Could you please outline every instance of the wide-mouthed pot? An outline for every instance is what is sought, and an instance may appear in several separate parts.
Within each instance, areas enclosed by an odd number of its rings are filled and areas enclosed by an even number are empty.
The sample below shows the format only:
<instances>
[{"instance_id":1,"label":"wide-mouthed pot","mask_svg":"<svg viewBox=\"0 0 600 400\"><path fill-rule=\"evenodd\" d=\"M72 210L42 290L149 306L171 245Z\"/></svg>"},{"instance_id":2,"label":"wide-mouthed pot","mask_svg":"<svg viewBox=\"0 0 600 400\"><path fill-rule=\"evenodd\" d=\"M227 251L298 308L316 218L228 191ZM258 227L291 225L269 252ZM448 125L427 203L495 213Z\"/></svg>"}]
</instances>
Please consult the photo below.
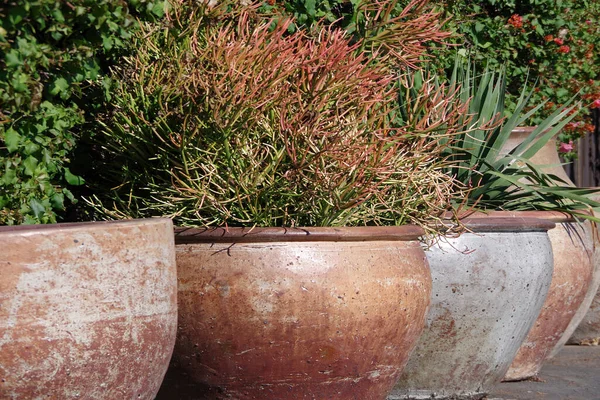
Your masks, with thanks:
<instances>
[{"instance_id":1,"label":"wide-mouthed pot","mask_svg":"<svg viewBox=\"0 0 600 400\"><path fill-rule=\"evenodd\" d=\"M423 328L431 289L431 278L426 258L418 240L423 230L413 226L398 227L314 228L251 228L182 229L176 234L179 289L179 319L178 338L174 353L173 370L168 373L164 398L177 389L179 398L292 399L385 399L399 376ZM184 374L190 385L177 384L177 374Z\"/></svg>"},{"instance_id":2,"label":"wide-mouthed pot","mask_svg":"<svg viewBox=\"0 0 600 400\"><path fill-rule=\"evenodd\" d=\"M469 231L458 236L444 238L425 252L430 264L433 284L431 305L425 329L390 399L429 399L482 398L493 386L501 381L538 315L545 299L552 277L552 250L547 231L555 225L548 221L526 218L477 218L462 221Z\"/></svg>"},{"instance_id":3,"label":"wide-mouthed pot","mask_svg":"<svg viewBox=\"0 0 600 400\"><path fill-rule=\"evenodd\" d=\"M571 327L577 326L584 314L580 310L585 300L589 296L590 286L597 288L597 271L592 258L593 248L592 228L589 222L577 222L565 213L542 211L524 211L516 212L500 211L488 213L488 217L541 218L555 223L557 227L548 232L552 246L554 265L551 285L545 302L538 318L518 352L504 380L523 380L537 375L545 361L550 358L555 348L560 348L564 343L565 332ZM588 300L586 308L590 305Z\"/></svg>"},{"instance_id":4,"label":"wide-mouthed pot","mask_svg":"<svg viewBox=\"0 0 600 400\"><path fill-rule=\"evenodd\" d=\"M109 222L0 227L0 399L154 399L167 369L175 341L177 317L176 271L172 224L169 219L153 219Z\"/></svg>"},{"instance_id":5,"label":"wide-mouthed pot","mask_svg":"<svg viewBox=\"0 0 600 400\"><path fill-rule=\"evenodd\" d=\"M562 278L556 277L550 292L549 301L557 297L552 294L558 290L566 295L573 292L574 288L581 285L582 280L587 279L588 284L583 300L579 294L569 298L567 308L560 307L560 303L556 303L562 310L551 317L545 312L542 318L548 320L557 319L556 323L551 323L557 327L561 326L566 315L570 315L574 304L580 302L579 306L570 319L569 325L565 328L555 329L544 340L547 344L541 347L528 340L530 350L523 350L517 358L515 366L509 371L508 380L516 380L528 378L536 374L540 368L540 361L518 361L528 359L532 360L531 353L538 353L537 360L547 353L548 343L555 342L554 347L548 357L556 355L567 341L572 337L571 343L593 342L595 337L600 337L600 312L597 312L596 323L592 323L594 310L586 315L600 284L600 249L597 236L591 233L596 229L589 221L579 224L564 221L567 216L556 212L557 221L562 225L557 230L550 234L551 240L559 244L557 250L553 251L555 255L568 261L564 268L573 268L571 272L557 272L563 275L563 281L569 276L575 277L572 284L567 283L566 289L562 289L559 282ZM542 167L543 172L557 176L563 181L558 184L566 186L575 186L563 168L557 150L556 141L553 137L532 157L530 161ZM535 127L520 127L513 130L507 142L501 152L505 154L517 146L528 136L532 133ZM585 255L592 254L592 275L585 271L580 274L581 270L590 266L589 256ZM555 338L558 332L563 332L561 337L557 342ZM533 335L540 334L543 329L536 329ZM574 336L574 332L580 324L582 326ZM550 302L543 310L551 309ZM583 264L577 267L579 260L583 260ZM560 260L557 268L561 270ZM600 304L600 299L595 302ZM585 322L581 323L586 316Z\"/></svg>"},{"instance_id":6,"label":"wide-mouthed pot","mask_svg":"<svg viewBox=\"0 0 600 400\"><path fill-rule=\"evenodd\" d=\"M600 234L597 223L593 225L588 223L593 234L594 244L594 251L592 259L594 264L594 274L585 298L568 328L554 350L552 356L556 355L565 343L569 344L588 345L600 345L600 292L598 288L600 284ZM596 195L592 197L595 201L600 201L600 195ZM594 211L594 217L600 217L600 213Z\"/></svg>"}]
</instances>

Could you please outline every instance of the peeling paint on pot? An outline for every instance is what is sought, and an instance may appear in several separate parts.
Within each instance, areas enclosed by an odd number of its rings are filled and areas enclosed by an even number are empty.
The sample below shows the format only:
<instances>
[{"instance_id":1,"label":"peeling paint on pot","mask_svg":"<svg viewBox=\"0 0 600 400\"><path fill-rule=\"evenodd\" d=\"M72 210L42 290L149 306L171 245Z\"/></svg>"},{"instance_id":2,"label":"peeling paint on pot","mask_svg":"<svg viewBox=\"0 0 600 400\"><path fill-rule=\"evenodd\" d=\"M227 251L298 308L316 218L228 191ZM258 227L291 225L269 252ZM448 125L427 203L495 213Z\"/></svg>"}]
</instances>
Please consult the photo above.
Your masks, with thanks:
<instances>
[{"instance_id":1,"label":"peeling paint on pot","mask_svg":"<svg viewBox=\"0 0 600 400\"><path fill-rule=\"evenodd\" d=\"M98 223L64 224L37 226L0 227L0 271L2 275L0 282L0 399L153 399L162 381L171 355L176 333L176 275L172 223L166 219Z\"/></svg>"},{"instance_id":2,"label":"peeling paint on pot","mask_svg":"<svg viewBox=\"0 0 600 400\"><path fill-rule=\"evenodd\" d=\"M514 220L497 218L487 218L481 221L465 222L472 232L441 241L426 252L430 264L433 282L431 307L425 329L392 395L388 399L427 399L482 398L496 384L500 382L539 313L546 296L552 277L552 251L547 231L553 224L537 220L525 219Z\"/></svg>"},{"instance_id":3,"label":"peeling paint on pot","mask_svg":"<svg viewBox=\"0 0 600 400\"><path fill-rule=\"evenodd\" d=\"M391 390L423 328L431 287L431 279L424 253L416 239L423 232L413 227L374 228L326 228L254 230L253 242L243 238L243 231L227 230L232 237L227 243L213 243L214 238L192 240L176 246L179 277L179 327L173 365L158 399L168 399L175 389L180 398L383 400ZM384 232L407 232L414 232L403 238L389 236ZM186 374L172 377L174 383L169 386L170 372ZM260 236L265 232L276 232L276 237ZM190 385L177 383L177 379L190 380Z\"/></svg>"}]
</instances>

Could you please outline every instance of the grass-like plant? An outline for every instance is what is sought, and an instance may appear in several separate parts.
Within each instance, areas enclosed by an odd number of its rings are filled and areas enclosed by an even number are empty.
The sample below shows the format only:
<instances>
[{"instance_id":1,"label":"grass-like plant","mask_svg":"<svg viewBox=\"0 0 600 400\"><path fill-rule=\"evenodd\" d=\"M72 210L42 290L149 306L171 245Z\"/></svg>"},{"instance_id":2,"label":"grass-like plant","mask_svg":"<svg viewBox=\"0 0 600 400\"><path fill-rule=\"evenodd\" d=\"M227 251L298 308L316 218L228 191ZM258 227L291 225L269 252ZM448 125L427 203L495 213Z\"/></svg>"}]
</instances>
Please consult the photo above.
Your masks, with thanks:
<instances>
[{"instance_id":1,"label":"grass-like plant","mask_svg":"<svg viewBox=\"0 0 600 400\"><path fill-rule=\"evenodd\" d=\"M114 72L114 111L102 119L106 130L98 142L102 144L104 165L98 172L102 186L89 201L108 218L170 216L177 224L191 226L223 225L268 226L325 226L416 223L425 225L448 209L453 192L459 185L445 174L444 146L439 141L451 142L467 109L445 88L430 81L422 82L418 108L408 111L401 124L396 104L399 88L412 85L411 73L399 74L390 61L390 50L371 46L369 52L360 51L364 43L333 27L290 32L291 19L277 15L267 18L257 12L257 6L240 7L231 2L221 2L216 8L187 4L172 9L168 24L148 24L132 43L138 52ZM432 27L399 19L390 22L394 31L417 37ZM400 65L419 56L408 51L421 51L421 47L407 47L396 61ZM386 57L375 57L381 50ZM88 177L90 183L99 177Z\"/></svg>"},{"instance_id":2,"label":"grass-like plant","mask_svg":"<svg viewBox=\"0 0 600 400\"><path fill-rule=\"evenodd\" d=\"M569 103L542 121L523 142L506 154L501 153L513 129L521 125L543 107L544 102L532 108L526 106L534 91L525 87L510 118L504 118L504 100L506 92L506 76L504 72L496 73L486 70L478 75L471 64L457 61L449 85L449 90L459 90L461 100L469 103L469 110L462 123L464 128L453 144L446 149L452 164L449 174L470 188L467 197L456 201L462 205L487 210L549 210L566 212L576 216L590 217L585 211L600 205L587 196L598 191L593 189L572 187L553 174L545 173L542 166L533 164L530 159L566 126L575 115L576 105Z\"/></svg>"}]
</instances>

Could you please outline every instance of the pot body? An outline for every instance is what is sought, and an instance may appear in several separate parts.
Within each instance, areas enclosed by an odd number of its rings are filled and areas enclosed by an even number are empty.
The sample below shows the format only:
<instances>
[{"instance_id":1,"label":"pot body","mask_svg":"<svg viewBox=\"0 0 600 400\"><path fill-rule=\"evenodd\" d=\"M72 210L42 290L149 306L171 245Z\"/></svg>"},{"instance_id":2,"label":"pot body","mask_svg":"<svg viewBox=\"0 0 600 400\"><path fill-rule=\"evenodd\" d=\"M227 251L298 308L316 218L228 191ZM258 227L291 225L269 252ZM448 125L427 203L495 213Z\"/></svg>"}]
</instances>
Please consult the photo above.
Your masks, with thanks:
<instances>
[{"instance_id":1,"label":"pot body","mask_svg":"<svg viewBox=\"0 0 600 400\"><path fill-rule=\"evenodd\" d=\"M556 278L550 291L549 300L557 297L553 294L561 290L568 300L566 307L562 307L559 302L555 302L554 309L558 312L553 316L543 311L542 320L548 320L535 330L540 334L549 323L557 326L547 335L545 348L554 343L553 348L545 358L551 357L557 354L565 343L572 337L569 343L584 343L596 341L600 334L600 312L588 311L592 305L600 283L600 250L597 236L593 235L594 228L589 221L582 224L568 224L562 223L555 232L551 233L551 239L558 244L555 256L560 260L555 267ZM556 141L552 139L530 160L539 165L545 165L544 172L553 174L564 180L564 185L575 186L562 167L556 148ZM516 361L521 367L512 368L507 379L513 380L524 379L532 376L539 372L541 361L533 362L533 356L528 356L531 361L527 362L529 366L525 366L524 362ZM534 127L523 127L514 129L502 152L505 154L518 145L533 131ZM538 359L547 352L546 348L542 349L534 343L540 340L536 340L528 345L531 350L523 352L539 352ZM575 265L573 260L584 259L583 264L576 268L578 272L559 272L566 268ZM591 263L592 273L587 273L581 269L590 264L588 254L592 254ZM568 274L572 277L571 283L561 289L559 281L569 279ZM562 319L571 314L570 320L565 329L557 328L563 325ZM581 291L575 294L575 288L583 286L585 292L581 299ZM550 302L543 310L550 310L554 307ZM578 307L573 312L573 306L579 301ZM575 334L576 328L581 325L581 329ZM582 278L587 279L587 283L582 283ZM519 355L517 359L524 360L523 356ZM581 323L585 316L586 323ZM600 303L600 298L595 302ZM560 333L560 339L556 338ZM575 257L570 260L571 255Z\"/></svg>"},{"instance_id":2,"label":"pot body","mask_svg":"<svg viewBox=\"0 0 600 400\"><path fill-rule=\"evenodd\" d=\"M266 229L279 237L259 238L265 230L256 230L258 241L239 242L239 237L223 243L189 243L177 245L177 258L179 277L179 320L178 339L174 354L174 367L187 374L189 379L196 384L196 398L277 399L384 399L397 379L424 325L431 287L431 279L425 255L414 235L411 240L380 239L370 240L368 233L355 238L352 229L370 232L369 228L349 228L329 230L343 232L339 237L329 237L317 228L306 229ZM305 239L286 241L286 234L299 233Z\"/></svg>"},{"instance_id":3,"label":"pot body","mask_svg":"<svg viewBox=\"0 0 600 400\"><path fill-rule=\"evenodd\" d=\"M555 138L551 138L529 161L542 167L542 171L548 174L552 174L560 178L566 186L575 186L562 166L562 162L559 157L557 150ZM506 154L511 150L517 147L526 138L532 133L535 127L518 127L513 130L510 135L503 148L501 149L500 154Z\"/></svg>"},{"instance_id":4,"label":"pot body","mask_svg":"<svg viewBox=\"0 0 600 400\"><path fill-rule=\"evenodd\" d=\"M600 294L596 293L588 310L573 334L569 339L567 343L569 344L586 345L591 345L596 346L600 345Z\"/></svg>"},{"instance_id":5,"label":"pot body","mask_svg":"<svg viewBox=\"0 0 600 400\"><path fill-rule=\"evenodd\" d=\"M426 252L430 264L433 283L431 308L427 318L426 327L390 399L471 398L481 398L496 384L500 382L541 309L552 278L552 249L546 230L553 225L534 229L528 221L521 225L513 221L513 231L494 231L493 227L443 240ZM486 222L493 226L495 218L489 218Z\"/></svg>"},{"instance_id":6,"label":"pot body","mask_svg":"<svg viewBox=\"0 0 600 400\"><path fill-rule=\"evenodd\" d=\"M554 260L554 270L548 295L539 316L520 349L505 377L507 381L527 379L538 374L546 360L551 357L554 349L562 347L561 339L574 320L589 290L590 285L595 274L592 256L593 247L591 227L590 222L582 223L575 222L567 216L557 213L538 211L531 212L504 212L499 215L528 216L535 216L556 222L556 228L548 232L552 245Z\"/></svg>"},{"instance_id":7,"label":"pot body","mask_svg":"<svg viewBox=\"0 0 600 400\"><path fill-rule=\"evenodd\" d=\"M560 347L555 348L554 355L558 352L564 343L572 344L591 345L600 345L600 293L598 289L600 282L600 242L599 244L600 233L597 226L589 228L595 230L594 241L595 245L593 258L594 268L594 275L591 281L589 290L585 298L568 328L560 341ZM594 200L599 201L600 196L595 195ZM594 215L600 217L599 213L595 212Z\"/></svg>"},{"instance_id":8,"label":"pot body","mask_svg":"<svg viewBox=\"0 0 600 400\"><path fill-rule=\"evenodd\" d=\"M0 399L154 399L169 363L175 339L177 318L176 299L176 270L171 220L165 219L115 222L9 227L0 227L0 269L2 273L0 284Z\"/></svg>"}]
</instances>

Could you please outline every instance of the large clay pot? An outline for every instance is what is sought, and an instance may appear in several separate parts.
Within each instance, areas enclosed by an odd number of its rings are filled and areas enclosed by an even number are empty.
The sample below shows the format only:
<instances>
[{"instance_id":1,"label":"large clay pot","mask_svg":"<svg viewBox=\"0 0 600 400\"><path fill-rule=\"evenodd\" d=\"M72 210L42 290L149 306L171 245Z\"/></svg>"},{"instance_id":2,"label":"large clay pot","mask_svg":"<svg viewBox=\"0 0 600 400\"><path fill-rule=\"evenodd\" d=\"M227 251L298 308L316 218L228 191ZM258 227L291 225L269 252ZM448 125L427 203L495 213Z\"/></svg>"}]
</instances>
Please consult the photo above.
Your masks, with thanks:
<instances>
[{"instance_id":1,"label":"large clay pot","mask_svg":"<svg viewBox=\"0 0 600 400\"><path fill-rule=\"evenodd\" d=\"M491 212L490 216L515 217L533 217L542 218L556 223L556 228L548 232L552 246L554 262L554 269L551 285L545 302L538 318L522 345L505 377L506 381L527 379L538 374L545 360L549 358L563 336L566 330L580 308L587 294L594 275L594 266L592 260L592 251L593 247L591 227L589 223L578 223L567 215L555 212L533 211L524 212Z\"/></svg>"},{"instance_id":2,"label":"large clay pot","mask_svg":"<svg viewBox=\"0 0 600 400\"><path fill-rule=\"evenodd\" d=\"M184 374L196 386L165 388L165 398L176 389L180 398L286 399L370 400L384 399L395 383L423 328L430 295L431 279L425 255L417 239L423 233L419 227L400 227L330 228L276 228L187 230L176 236L179 292L179 319L178 338L174 353L173 371Z\"/></svg>"},{"instance_id":3,"label":"large clay pot","mask_svg":"<svg viewBox=\"0 0 600 400\"><path fill-rule=\"evenodd\" d=\"M521 218L482 218L463 221L471 232L441 241L426 252L430 264L433 283L431 308L428 315L426 327L390 399L429 399L482 398L496 384L500 382L539 313L552 279L552 250L547 230L555 225L547 221Z\"/></svg>"},{"instance_id":4,"label":"large clay pot","mask_svg":"<svg viewBox=\"0 0 600 400\"><path fill-rule=\"evenodd\" d=\"M562 257L567 260L571 252L582 251L582 242L586 250L577 259L585 258L584 253L592 254L592 274L583 274L588 281L587 288L583 298L578 295L569 302L569 307L559 314L564 317L572 312L572 306L576 304L575 300L579 301L579 306L573 313L570 321L551 351L546 358L556 355L573 334L586 315L600 284L600 243L598 243L598 236L593 234L594 228L590 222L585 222L574 231L581 233L586 232L581 238L574 234L568 239L563 240L567 250ZM556 175L564 181L564 185L575 186L560 164L561 162L556 149L556 142L553 138L530 160L539 165L544 165L544 172ZM596 330L597 335L593 334L595 323L590 321L595 319L600 329L600 315L594 317L591 310L585 324L579 332L570 343L594 341L594 336L600 336L600 330ZM501 152L505 154L520 143L533 131L534 127L522 127L513 130L509 139ZM516 368L511 371L507 379L523 379L535 375L539 369L539 365L535 368L531 363L529 367L525 368L519 373ZM567 225L563 224L561 229L554 232L554 236L564 236L564 230L577 225L571 224ZM555 341L555 337L560 330L555 328L552 335L548 337L547 344ZM567 245L576 243L575 248L569 249ZM556 307L560 308L560 303L556 303ZM571 287L581 284L576 282ZM546 348L539 353L546 353ZM559 251L554 251L556 256ZM556 290L551 289L551 294ZM549 297L554 299L554 294ZM562 269L559 262L559 270ZM552 285L557 287L558 283ZM562 322L554 326L559 326ZM563 233L559 233L562 229ZM559 317L555 319L563 319Z\"/></svg>"},{"instance_id":5,"label":"large clay pot","mask_svg":"<svg viewBox=\"0 0 600 400\"><path fill-rule=\"evenodd\" d=\"M600 237L599 227L596 223L595 230L595 249L593 258L595 265L594 272L594 276L591 282L589 290L584 301L572 323L566 331L561 341L561 345L565 343L583 345L600 345L600 291L597 289L600 284L600 244L598 240ZM600 196L597 195L593 197L595 201L600 201ZM557 347L552 355L555 355L561 349ZM593 215L600 218L600 213L596 212Z\"/></svg>"},{"instance_id":6,"label":"large clay pot","mask_svg":"<svg viewBox=\"0 0 600 400\"><path fill-rule=\"evenodd\" d=\"M554 175L564 181L564 185L571 186L575 186L566 173L561 164L563 163L560 159L557 150L557 146L555 138L551 138L530 160L532 163L541 166L545 173ZM524 141L533 131L536 127L516 127L511 133L509 138L500 152L500 154L506 154Z\"/></svg>"},{"instance_id":7,"label":"large clay pot","mask_svg":"<svg viewBox=\"0 0 600 400\"><path fill-rule=\"evenodd\" d=\"M598 292L593 299L591 305L575 331L568 341L567 344L588 345L596 346L600 345L600 292Z\"/></svg>"},{"instance_id":8,"label":"large clay pot","mask_svg":"<svg viewBox=\"0 0 600 400\"><path fill-rule=\"evenodd\" d=\"M177 315L176 302L176 273L172 223L168 218L117 222L0 227L0 399L154 399L168 366L175 340Z\"/></svg>"}]
</instances>

